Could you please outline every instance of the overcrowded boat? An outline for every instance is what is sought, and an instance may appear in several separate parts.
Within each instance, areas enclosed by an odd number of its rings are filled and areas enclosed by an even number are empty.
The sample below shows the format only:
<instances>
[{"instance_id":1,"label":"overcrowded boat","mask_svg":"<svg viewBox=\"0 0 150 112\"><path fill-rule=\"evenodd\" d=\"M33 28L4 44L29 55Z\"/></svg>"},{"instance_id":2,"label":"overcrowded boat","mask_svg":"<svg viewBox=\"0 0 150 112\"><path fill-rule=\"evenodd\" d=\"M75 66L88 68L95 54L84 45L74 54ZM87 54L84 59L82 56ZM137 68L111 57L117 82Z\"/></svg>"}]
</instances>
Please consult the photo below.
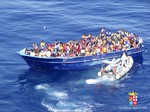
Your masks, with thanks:
<instances>
[{"instance_id":1,"label":"overcrowded boat","mask_svg":"<svg viewBox=\"0 0 150 112\"><path fill-rule=\"evenodd\" d=\"M38 45L35 41L33 44L30 48L25 48L17 52L26 62L32 69L56 70L62 70L81 69L85 69L100 66L102 62L102 60L115 58L120 57L125 51L129 56L136 57L142 55L143 49L143 40L141 37L129 32L125 30L119 30L113 33L108 30L107 31L103 28L102 28L99 35L95 36L91 34L84 34L80 40L71 40L68 42L60 42L57 40L53 43L47 43L43 41Z\"/></svg>"}]
</instances>

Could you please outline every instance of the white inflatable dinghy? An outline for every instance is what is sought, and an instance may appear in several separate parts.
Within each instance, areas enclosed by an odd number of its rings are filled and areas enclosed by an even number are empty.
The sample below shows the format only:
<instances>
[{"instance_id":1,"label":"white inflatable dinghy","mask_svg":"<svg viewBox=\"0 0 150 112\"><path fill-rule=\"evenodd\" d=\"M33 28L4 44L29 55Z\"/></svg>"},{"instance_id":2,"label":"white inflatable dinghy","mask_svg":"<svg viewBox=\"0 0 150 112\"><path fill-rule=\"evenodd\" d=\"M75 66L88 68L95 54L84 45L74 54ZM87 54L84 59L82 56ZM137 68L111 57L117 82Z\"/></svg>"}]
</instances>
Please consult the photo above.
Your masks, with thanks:
<instances>
[{"instance_id":1,"label":"white inflatable dinghy","mask_svg":"<svg viewBox=\"0 0 150 112\"><path fill-rule=\"evenodd\" d=\"M103 76L107 77L111 79L118 80L125 76L130 70L132 68L133 64L133 58L130 56L127 56L124 58L125 57L121 58L117 58L119 59L115 60L115 64L114 61L109 64L109 65L104 68L102 68L102 69L99 73L98 71L98 76ZM115 67L115 71L114 69Z\"/></svg>"}]
</instances>

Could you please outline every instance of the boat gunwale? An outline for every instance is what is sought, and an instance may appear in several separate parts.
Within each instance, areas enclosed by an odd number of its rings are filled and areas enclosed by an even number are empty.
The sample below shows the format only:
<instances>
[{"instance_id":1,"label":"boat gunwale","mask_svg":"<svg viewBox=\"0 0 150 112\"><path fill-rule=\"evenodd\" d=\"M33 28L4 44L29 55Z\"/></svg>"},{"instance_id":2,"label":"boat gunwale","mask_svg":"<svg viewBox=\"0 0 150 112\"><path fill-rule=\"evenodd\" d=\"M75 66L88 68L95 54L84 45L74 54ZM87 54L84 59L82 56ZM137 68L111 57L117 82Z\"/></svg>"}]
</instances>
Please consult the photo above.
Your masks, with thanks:
<instances>
[{"instance_id":1,"label":"boat gunwale","mask_svg":"<svg viewBox=\"0 0 150 112\"><path fill-rule=\"evenodd\" d=\"M76 57L78 56L74 57L66 57L68 58L62 57L45 57L33 56L20 53L21 49L20 51L17 51L17 54L21 55L19 56L30 57L36 59L47 59L45 60L54 59L68 60L75 59L81 59L88 58L92 57L90 58L101 56L103 57L100 59L104 59L102 58L106 56L104 55L108 55L109 53L109 55L118 53L127 52L135 50L140 51L138 52L132 53L134 54L145 51L142 49L145 47L135 47L137 48L132 48L128 50L124 50L112 52L103 54L100 54L92 56L82 56ZM113 57L115 57L114 55ZM140 50L137 50L138 49Z\"/></svg>"}]
</instances>

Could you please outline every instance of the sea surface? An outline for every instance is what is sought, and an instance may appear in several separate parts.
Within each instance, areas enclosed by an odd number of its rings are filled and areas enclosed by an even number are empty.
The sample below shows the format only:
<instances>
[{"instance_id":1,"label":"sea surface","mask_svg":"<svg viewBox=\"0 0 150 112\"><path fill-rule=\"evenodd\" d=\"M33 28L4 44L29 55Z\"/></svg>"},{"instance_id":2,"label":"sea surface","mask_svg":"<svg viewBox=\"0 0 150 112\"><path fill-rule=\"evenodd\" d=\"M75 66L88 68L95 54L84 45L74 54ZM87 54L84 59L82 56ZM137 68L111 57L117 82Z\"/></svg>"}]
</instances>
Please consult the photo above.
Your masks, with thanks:
<instances>
[{"instance_id":1,"label":"sea surface","mask_svg":"<svg viewBox=\"0 0 150 112\"><path fill-rule=\"evenodd\" d=\"M150 45L150 0L76 0L5 0L1 0L0 7L0 112L105 112L150 112L150 53L149 49ZM99 35L100 28L105 27L113 31L120 29L125 29L142 37L144 41L145 51L143 54L143 62L135 62L133 67L124 80L115 82L111 82L106 80L102 80L98 83L94 84L87 84L85 80L97 78L97 74L100 69L95 68L86 70L66 71L40 71L30 70L28 66L23 59L18 56L16 52L24 48L28 48L34 42L38 43L42 40L49 42L54 42L57 38L59 41L66 42L75 39L80 39L83 34L88 34ZM133 91L138 92L138 105L134 108L129 106L129 99L128 93Z\"/></svg>"}]
</instances>

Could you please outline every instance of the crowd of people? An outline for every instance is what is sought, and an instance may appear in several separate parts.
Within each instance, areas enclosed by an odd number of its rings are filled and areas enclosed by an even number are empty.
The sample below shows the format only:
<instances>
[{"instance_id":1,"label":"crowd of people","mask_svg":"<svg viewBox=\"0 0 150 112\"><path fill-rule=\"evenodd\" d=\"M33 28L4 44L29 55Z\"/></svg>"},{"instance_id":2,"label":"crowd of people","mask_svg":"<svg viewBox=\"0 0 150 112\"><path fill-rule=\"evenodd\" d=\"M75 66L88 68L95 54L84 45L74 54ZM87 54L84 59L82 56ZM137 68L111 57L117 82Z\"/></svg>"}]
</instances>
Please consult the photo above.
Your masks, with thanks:
<instances>
[{"instance_id":1,"label":"crowd of people","mask_svg":"<svg viewBox=\"0 0 150 112\"><path fill-rule=\"evenodd\" d=\"M87 34L83 34L81 39L79 40L70 40L70 41L66 43L60 42L57 40L53 43L47 43L43 41L38 45L38 44L34 42L31 49L25 49L25 54L33 56L46 57L71 57L90 56L97 55L101 54L114 52L124 50L128 50L132 48L136 48L141 46L143 43L143 42L142 38L134 34L124 30L119 30L114 33L110 32L109 30L107 31L104 29L106 28L102 28L99 36L94 36L91 34L85 35Z\"/></svg>"}]
</instances>

